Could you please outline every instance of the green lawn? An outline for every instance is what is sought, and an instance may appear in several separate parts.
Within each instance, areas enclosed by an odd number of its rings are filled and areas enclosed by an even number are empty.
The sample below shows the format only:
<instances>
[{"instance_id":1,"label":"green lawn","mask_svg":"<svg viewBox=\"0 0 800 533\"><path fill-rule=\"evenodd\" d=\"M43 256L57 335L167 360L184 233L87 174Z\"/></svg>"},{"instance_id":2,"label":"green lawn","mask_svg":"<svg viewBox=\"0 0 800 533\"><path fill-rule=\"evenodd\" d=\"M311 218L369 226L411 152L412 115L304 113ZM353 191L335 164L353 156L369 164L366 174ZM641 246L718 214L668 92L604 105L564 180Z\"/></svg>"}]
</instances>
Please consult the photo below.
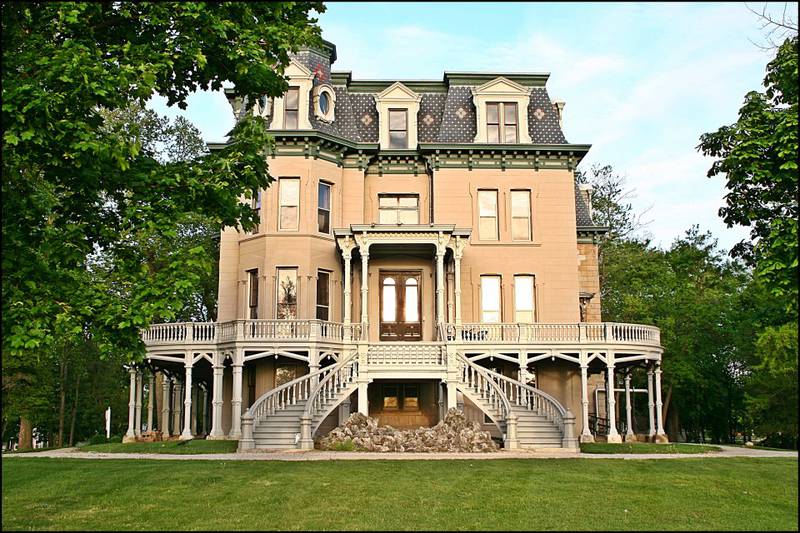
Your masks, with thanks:
<instances>
[{"instance_id":1,"label":"green lawn","mask_svg":"<svg viewBox=\"0 0 800 533\"><path fill-rule=\"evenodd\" d=\"M581 452L595 454L647 453L652 454L692 454L714 452L719 452L722 450L718 446L694 444L674 443L669 443L665 444L632 442L630 443L580 443Z\"/></svg>"},{"instance_id":2,"label":"green lawn","mask_svg":"<svg viewBox=\"0 0 800 533\"><path fill-rule=\"evenodd\" d=\"M190 461L52 459L20 456L3 460L2 529L174 530L201 529L207 530L268 529L491 530L672 529L798 530L798 460L789 458L719 458L621 461L612 459L332 461L295 462L198 460Z\"/></svg>"},{"instance_id":3,"label":"green lawn","mask_svg":"<svg viewBox=\"0 0 800 533\"><path fill-rule=\"evenodd\" d=\"M110 453L143 453L166 454L197 454L220 453L236 453L238 441L196 439L189 441L176 441L116 443L88 445L78 448L82 451L88 451Z\"/></svg>"}]
</instances>

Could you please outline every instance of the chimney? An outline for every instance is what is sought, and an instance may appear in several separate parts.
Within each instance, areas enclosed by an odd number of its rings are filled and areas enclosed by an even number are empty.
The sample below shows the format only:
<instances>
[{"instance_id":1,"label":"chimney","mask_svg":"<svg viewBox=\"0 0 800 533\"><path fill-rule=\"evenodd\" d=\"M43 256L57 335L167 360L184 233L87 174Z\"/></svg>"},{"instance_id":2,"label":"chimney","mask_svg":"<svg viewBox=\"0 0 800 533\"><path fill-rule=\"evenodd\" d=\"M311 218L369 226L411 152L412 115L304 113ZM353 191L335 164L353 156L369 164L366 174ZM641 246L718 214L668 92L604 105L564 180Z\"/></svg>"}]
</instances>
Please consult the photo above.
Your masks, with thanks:
<instances>
[{"instance_id":1,"label":"chimney","mask_svg":"<svg viewBox=\"0 0 800 533\"><path fill-rule=\"evenodd\" d=\"M555 112L558 118L560 128L564 126L562 121L563 115L563 110L565 106L565 102L560 100L555 100L552 105Z\"/></svg>"}]
</instances>

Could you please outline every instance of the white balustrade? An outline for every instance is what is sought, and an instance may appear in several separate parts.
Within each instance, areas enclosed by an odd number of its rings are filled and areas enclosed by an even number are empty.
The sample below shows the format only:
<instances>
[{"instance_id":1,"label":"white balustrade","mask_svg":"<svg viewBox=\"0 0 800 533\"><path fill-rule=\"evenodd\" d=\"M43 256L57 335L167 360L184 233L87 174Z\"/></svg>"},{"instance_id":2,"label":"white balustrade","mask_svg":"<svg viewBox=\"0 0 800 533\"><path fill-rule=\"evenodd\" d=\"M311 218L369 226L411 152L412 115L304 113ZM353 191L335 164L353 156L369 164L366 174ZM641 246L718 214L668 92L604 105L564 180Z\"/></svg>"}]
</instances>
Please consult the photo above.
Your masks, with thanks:
<instances>
[{"instance_id":1,"label":"white balustrade","mask_svg":"<svg viewBox=\"0 0 800 533\"><path fill-rule=\"evenodd\" d=\"M141 337L147 346L159 345L202 344L260 340L353 342L365 340L366 334L361 323L345 325L341 323L319 320L287 319L283 320L239 320L223 322L155 324L142 331ZM660 347L660 330L656 327L646 325L605 322L598 323L465 323L459 326L444 323L438 331L439 340L454 343L517 344L571 344L616 343L649 345ZM402 348L391 348L384 356L390 357ZM419 346L425 343L402 343ZM405 360L402 353L397 353L398 358ZM386 346L392 343L379 343Z\"/></svg>"},{"instance_id":2,"label":"white balustrade","mask_svg":"<svg viewBox=\"0 0 800 533\"><path fill-rule=\"evenodd\" d=\"M414 367L421 366L444 366L446 362L446 353L442 343L396 342L383 342L378 344L374 344L369 347L367 355L367 363L371 366Z\"/></svg>"}]
</instances>

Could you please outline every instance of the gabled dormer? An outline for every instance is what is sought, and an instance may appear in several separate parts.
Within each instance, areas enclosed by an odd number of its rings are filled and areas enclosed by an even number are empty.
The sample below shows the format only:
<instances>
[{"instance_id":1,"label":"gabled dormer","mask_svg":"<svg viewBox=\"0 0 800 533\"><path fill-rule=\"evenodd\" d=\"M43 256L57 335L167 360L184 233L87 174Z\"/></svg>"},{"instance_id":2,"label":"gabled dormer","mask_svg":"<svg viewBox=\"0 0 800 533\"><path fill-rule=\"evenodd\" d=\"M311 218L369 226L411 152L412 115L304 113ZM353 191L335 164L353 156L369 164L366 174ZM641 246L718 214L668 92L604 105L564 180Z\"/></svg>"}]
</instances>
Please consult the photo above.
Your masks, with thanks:
<instances>
[{"instance_id":1,"label":"gabled dormer","mask_svg":"<svg viewBox=\"0 0 800 533\"><path fill-rule=\"evenodd\" d=\"M385 89L375 97L379 120L379 143L381 149L390 150L416 149L418 143L417 128L417 115L419 111L421 96L398 81Z\"/></svg>"},{"instance_id":2,"label":"gabled dormer","mask_svg":"<svg viewBox=\"0 0 800 533\"><path fill-rule=\"evenodd\" d=\"M283 73L289 78L289 90L281 97L275 97L272 109L272 117L270 129L275 130L308 130L312 129L309 117L309 99L312 93L314 73L293 58Z\"/></svg>"},{"instance_id":3,"label":"gabled dormer","mask_svg":"<svg viewBox=\"0 0 800 533\"><path fill-rule=\"evenodd\" d=\"M477 131L474 143L504 144L527 144L531 143L528 127L528 109L532 88L523 86L502 76L494 79L472 90L473 100L476 110L476 117Z\"/></svg>"}]
</instances>

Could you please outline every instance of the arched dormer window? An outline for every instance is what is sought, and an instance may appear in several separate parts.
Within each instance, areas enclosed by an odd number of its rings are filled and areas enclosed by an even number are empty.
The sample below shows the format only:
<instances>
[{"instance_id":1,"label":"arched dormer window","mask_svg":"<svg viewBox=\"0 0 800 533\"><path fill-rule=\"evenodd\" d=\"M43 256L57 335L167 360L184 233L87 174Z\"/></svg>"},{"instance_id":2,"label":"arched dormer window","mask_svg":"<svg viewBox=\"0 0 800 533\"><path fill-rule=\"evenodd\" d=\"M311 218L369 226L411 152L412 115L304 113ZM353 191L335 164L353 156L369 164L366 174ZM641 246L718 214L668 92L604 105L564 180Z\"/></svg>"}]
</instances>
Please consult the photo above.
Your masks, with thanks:
<instances>
[{"instance_id":1,"label":"arched dormer window","mask_svg":"<svg viewBox=\"0 0 800 533\"><path fill-rule=\"evenodd\" d=\"M398 81L387 88L376 96L376 106L379 117L379 142L381 150L412 149L417 149L417 118L421 97Z\"/></svg>"},{"instance_id":2,"label":"arched dormer window","mask_svg":"<svg viewBox=\"0 0 800 533\"><path fill-rule=\"evenodd\" d=\"M477 131L474 142L494 144L513 143L529 144L531 141L528 130L528 106L532 89L521 85L503 77L499 77L472 90L473 100L476 110Z\"/></svg>"}]
</instances>

